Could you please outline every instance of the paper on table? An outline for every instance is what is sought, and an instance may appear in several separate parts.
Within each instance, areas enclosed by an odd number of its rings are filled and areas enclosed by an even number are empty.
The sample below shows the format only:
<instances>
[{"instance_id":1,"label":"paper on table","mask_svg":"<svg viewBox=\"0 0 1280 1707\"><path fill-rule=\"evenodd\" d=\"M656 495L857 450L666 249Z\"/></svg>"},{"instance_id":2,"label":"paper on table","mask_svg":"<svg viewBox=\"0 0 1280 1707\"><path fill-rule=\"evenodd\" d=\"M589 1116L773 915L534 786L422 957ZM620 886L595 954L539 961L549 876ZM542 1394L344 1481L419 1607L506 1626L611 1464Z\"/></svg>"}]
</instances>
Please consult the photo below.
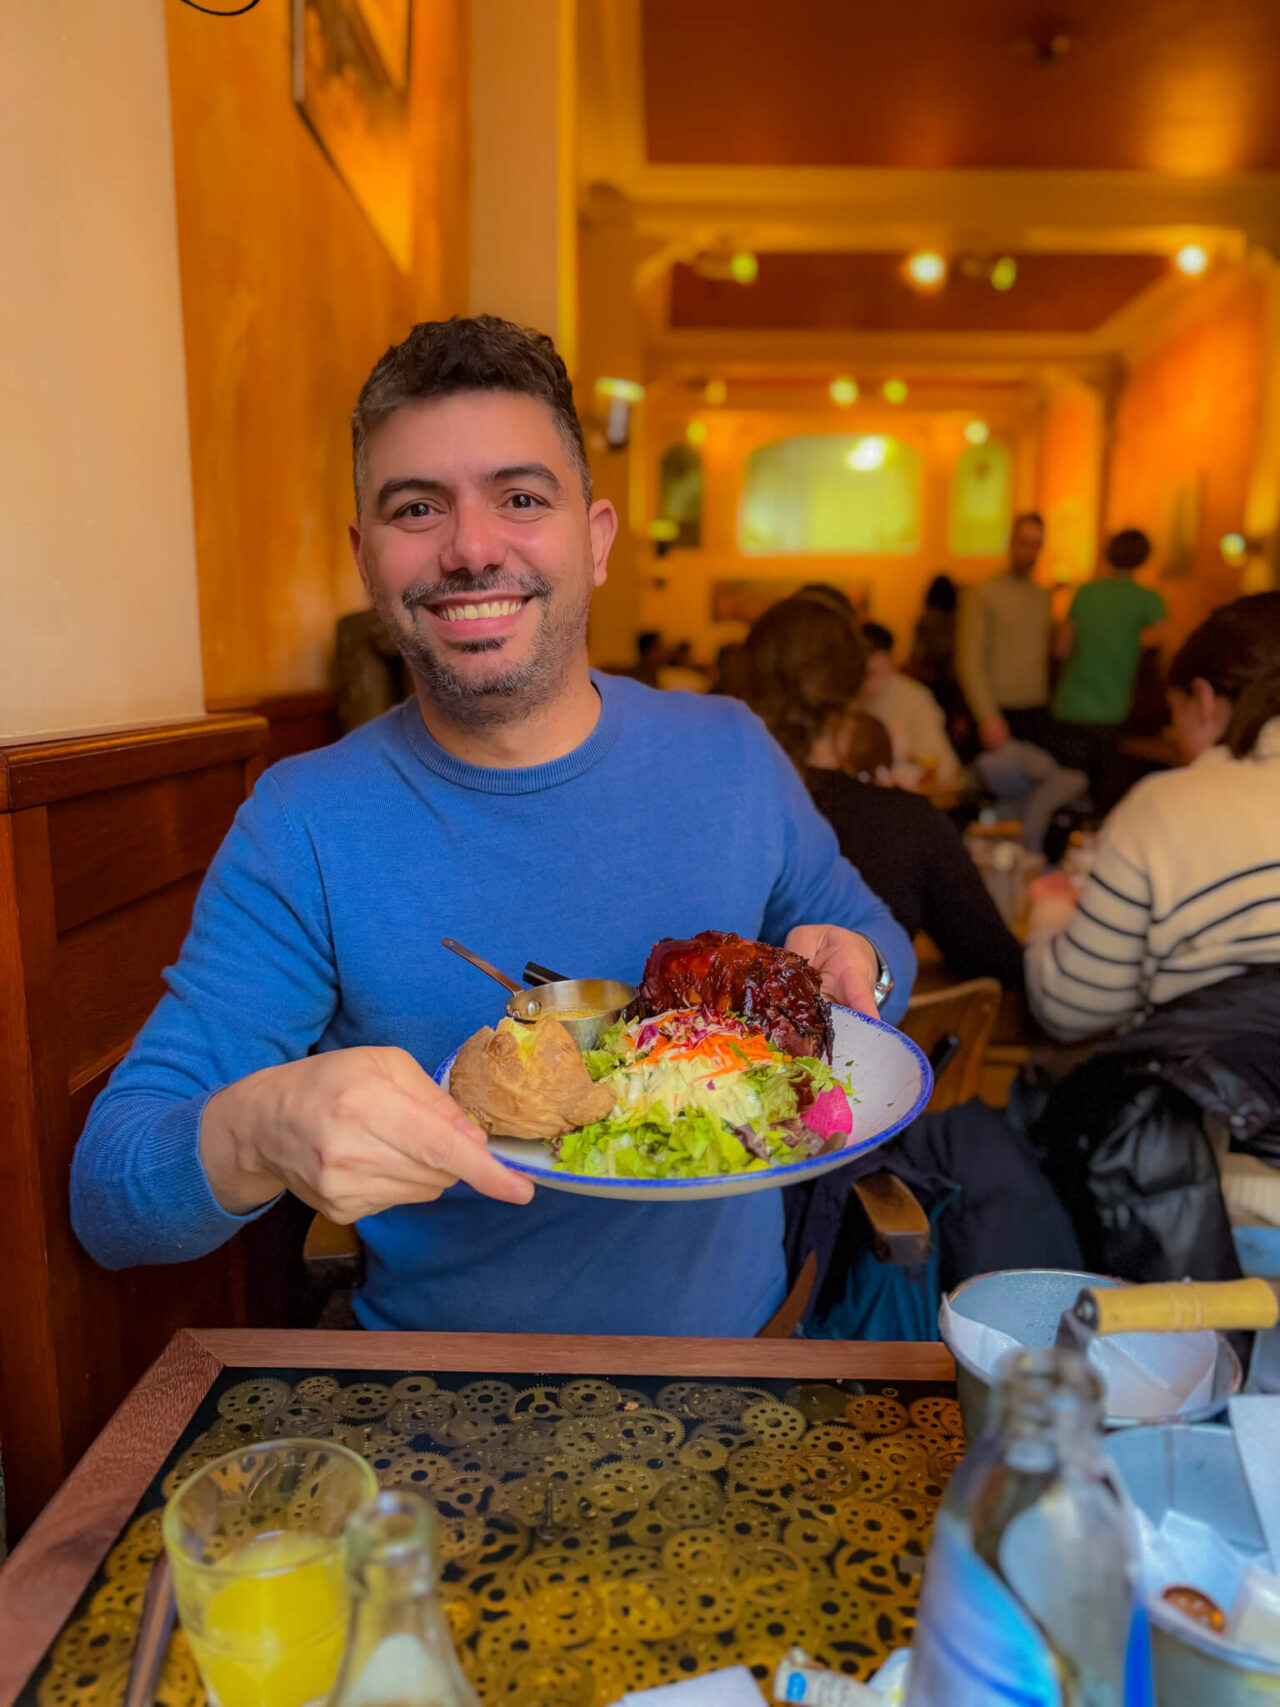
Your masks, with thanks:
<instances>
[{"instance_id":1,"label":"paper on table","mask_svg":"<svg viewBox=\"0 0 1280 1707\"><path fill-rule=\"evenodd\" d=\"M650 1689L624 1694L619 1707L674 1707L761 1707L763 1696L750 1670L744 1666L734 1666Z\"/></svg>"},{"instance_id":2,"label":"paper on table","mask_svg":"<svg viewBox=\"0 0 1280 1707\"><path fill-rule=\"evenodd\" d=\"M1153 1420L1199 1409L1211 1400L1217 1355L1217 1336L1209 1331L1186 1334L1130 1334L1094 1340L1087 1355L1105 1384L1107 1413L1111 1416ZM1009 1334L973 1320L956 1309L944 1297L941 1308L941 1329L944 1340L993 1378L1001 1356L1022 1344Z\"/></svg>"},{"instance_id":3,"label":"paper on table","mask_svg":"<svg viewBox=\"0 0 1280 1707\"><path fill-rule=\"evenodd\" d=\"M1280 1562L1280 1457L1276 1449L1280 1434L1280 1396L1252 1395L1230 1399L1228 1410L1237 1452L1258 1520L1272 1558Z\"/></svg>"}]
</instances>

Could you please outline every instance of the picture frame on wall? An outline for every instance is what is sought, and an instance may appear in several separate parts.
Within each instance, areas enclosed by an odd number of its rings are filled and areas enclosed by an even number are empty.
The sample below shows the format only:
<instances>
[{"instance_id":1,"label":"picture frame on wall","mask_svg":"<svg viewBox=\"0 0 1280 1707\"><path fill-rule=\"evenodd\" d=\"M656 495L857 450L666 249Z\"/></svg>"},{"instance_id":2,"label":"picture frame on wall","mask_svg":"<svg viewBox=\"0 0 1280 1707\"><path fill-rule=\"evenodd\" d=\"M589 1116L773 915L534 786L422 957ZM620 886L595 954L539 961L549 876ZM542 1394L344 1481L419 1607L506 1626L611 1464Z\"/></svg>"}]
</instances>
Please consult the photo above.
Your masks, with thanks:
<instances>
[{"instance_id":1,"label":"picture frame on wall","mask_svg":"<svg viewBox=\"0 0 1280 1707\"><path fill-rule=\"evenodd\" d=\"M797 593L809 582L798 578L759 578L713 579L710 589L710 618L713 623L735 622L752 624L776 603ZM870 614L872 588L870 581L842 579L828 583L848 597L859 620L865 620Z\"/></svg>"},{"instance_id":2,"label":"picture frame on wall","mask_svg":"<svg viewBox=\"0 0 1280 1707\"><path fill-rule=\"evenodd\" d=\"M408 271L412 252L411 164L409 114L413 0L293 0L293 99L302 116L399 270Z\"/></svg>"}]
</instances>

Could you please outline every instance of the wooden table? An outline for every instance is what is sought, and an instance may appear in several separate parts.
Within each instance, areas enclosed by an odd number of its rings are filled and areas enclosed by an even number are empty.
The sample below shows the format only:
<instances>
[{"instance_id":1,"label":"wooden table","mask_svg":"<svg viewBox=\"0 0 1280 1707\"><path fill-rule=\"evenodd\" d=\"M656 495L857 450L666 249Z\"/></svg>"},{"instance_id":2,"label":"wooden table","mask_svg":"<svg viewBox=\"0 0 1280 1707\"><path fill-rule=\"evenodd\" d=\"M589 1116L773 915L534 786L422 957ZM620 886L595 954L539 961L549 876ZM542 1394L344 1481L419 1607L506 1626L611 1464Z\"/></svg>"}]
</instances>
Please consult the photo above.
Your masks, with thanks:
<instances>
[{"instance_id":1,"label":"wooden table","mask_svg":"<svg viewBox=\"0 0 1280 1707\"><path fill-rule=\"evenodd\" d=\"M936 1344L424 1334L227 1330L182 1331L137 1385L0 1571L0 1707L12 1703L71 1613L137 1505L223 1371L293 1370L478 1371L556 1375L808 1381L854 1380L949 1383L955 1371L947 1351Z\"/></svg>"}]
</instances>

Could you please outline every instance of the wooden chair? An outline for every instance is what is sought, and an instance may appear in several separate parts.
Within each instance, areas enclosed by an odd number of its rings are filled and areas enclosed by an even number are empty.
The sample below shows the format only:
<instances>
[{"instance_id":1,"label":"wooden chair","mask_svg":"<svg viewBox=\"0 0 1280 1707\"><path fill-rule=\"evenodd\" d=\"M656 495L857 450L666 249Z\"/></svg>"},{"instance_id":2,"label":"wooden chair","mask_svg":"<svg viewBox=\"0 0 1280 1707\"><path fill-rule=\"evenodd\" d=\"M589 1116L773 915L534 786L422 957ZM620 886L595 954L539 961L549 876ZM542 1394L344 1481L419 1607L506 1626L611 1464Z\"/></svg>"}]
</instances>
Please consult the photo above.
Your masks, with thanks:
<instances>
[{"instance_id":1,"label":"wooden chair","mask_svg":"<svg viewBox=\"0 0 1280 1707\"><path fill-rule=\"evenodd\" d=\"M936 1112L953 1107L976 1096L986 1051L1000 1007L1002 992L996 979L980 978L912 997L900 1028L930 1060L935 1082L927 1112Z\"/></svg>"},{"instance_id":2,"label":"wooden chair","mask_svg":"<svg viewBox=\"0 0 1280 1707\"><path fill-rule=\"evenodd\" d=\"M363 1277L363 1253L354 1226L337 1224L319 1211L312 1216L303 1247L303 1261L309 1282L316 1294L328 1294L339 1288L357 1286Z\"/></svg>"},{"instance_id":3,"label":"wooden chair","mask_svg":"<svg viewBox=\"0 0 1280 1707\"><path fill-rule=\"evenodd\" d=\"M976 1096L986 1050L1000 1005L1001 987L994 979L983 978L913 997L900 1028L928 1057L936 1081L926 1112L935 1112L956 1106ZM912 1191L886 1168L855 1181L852 1187L871 1227L875 1254L880 1261L906 1266L926 1262L931 1244L928 1217Z\"/></svg>"}]
</instances>

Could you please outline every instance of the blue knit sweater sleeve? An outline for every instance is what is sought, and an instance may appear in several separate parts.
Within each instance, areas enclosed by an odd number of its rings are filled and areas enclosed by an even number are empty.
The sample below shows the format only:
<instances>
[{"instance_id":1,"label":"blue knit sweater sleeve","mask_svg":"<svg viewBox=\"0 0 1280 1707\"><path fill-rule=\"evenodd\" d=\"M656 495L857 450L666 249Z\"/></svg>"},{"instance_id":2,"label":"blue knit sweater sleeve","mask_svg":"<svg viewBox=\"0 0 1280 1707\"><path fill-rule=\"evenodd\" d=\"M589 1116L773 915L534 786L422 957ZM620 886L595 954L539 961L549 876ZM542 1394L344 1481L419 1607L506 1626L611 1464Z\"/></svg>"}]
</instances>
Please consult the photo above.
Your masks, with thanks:
<instances>
[{"instance_id":1,"label":"blue knit sweater sleeve","mask_svg":"<svg viewBox=\"0 0 1280 1707\"><path fill-rule=\"evenodd\" d=\"M203 1108L217 1090L257 1070L301 1057L320 1038L337 1004L337 983L321 879L309 838L288 816L276 781L268 772L241 808L204 881L178 962L164 973L167 990L91 1112L71 1165L71 1212L74 1229L91 1256L108 1268L189 1260L216 1248L253 1217L225 1213L211 1191L197 1152Z\"/></svg>"},{"instance_id":2,"label":"blue knit sweater sleeve","mask_svg":"<svg viewBox=\"0 0 1280 1707\"><path fill-rule=\"evenodd\" d=\"M840 854L836 834L816 808L801 778L776 742L759 725L762 753L756 761L768 778L768 794L779 803L784 852L782 870L772 892L762 928L763 939L780 944L791 929L800 924L830 924L857 931L874 943L890 967L895 987L881 1014L893 1024L904 1015L916 971L916 960L910 939L886 906L868 887L854 867Z\"/></svg>"}]
</instances>

